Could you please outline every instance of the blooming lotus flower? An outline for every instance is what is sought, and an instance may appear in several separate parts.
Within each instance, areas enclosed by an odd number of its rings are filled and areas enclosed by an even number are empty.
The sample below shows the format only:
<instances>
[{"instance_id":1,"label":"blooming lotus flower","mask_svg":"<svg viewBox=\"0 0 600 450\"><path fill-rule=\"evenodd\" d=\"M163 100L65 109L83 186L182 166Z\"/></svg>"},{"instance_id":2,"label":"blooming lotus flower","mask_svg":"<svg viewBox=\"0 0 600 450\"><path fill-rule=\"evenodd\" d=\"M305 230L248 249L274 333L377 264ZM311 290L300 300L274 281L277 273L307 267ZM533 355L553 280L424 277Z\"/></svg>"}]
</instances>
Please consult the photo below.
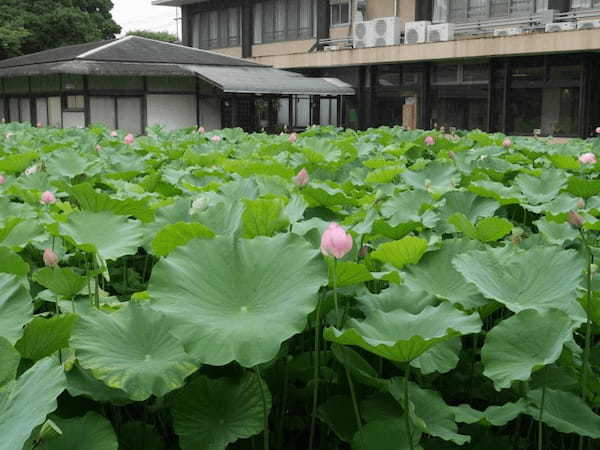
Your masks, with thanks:
<instances>
[{"instance_id":1,"label":"blooming lotus flower","mask_svg":"<svg viewBox=\"0 0 600 450\"><path fill-rule=\"evenodd\" d=\"M435 141L433 137L431 136L426 136L424 140L425 145L429 146L433 146L435 143Z\"/></svg>"},{"instance_id":2,"label":"blooming lotus flower","mask_svg":"<svg viewBox=\"0 0 600 450\"><path fill-rule=\"evenodd\" d=\"M0 185L4 184L6 181L6 177L5 179L4 175L0 174Z\"/></svg>"},{"instance_id":3,"label":"blooming lotus flower","mask_svg":"<svg viewBox=\"0 0 600 450\"><path fill-rule=\"evenodd\" d=\"M56 203L56 199L54 194L50 191L46 191L41 194L40 201L40 203L47 205Z\"/></svg>"},{"instance_id":4,"label":"blooming lotus flower","mask_svg":"<svg viewBox=\"0 0 600 450\"><path fill-rule=\"evenodd\" d=\"M597 127L595 131L597 134L600 134L600 127Z\"/></svg>"},{"instance_id":5,"label":"blooming lotus flower","mask_svg":"<svg viewBox=\"0 0 600 450\"><path fill-rule=\"evenodd\" d=\"M28 168L24 171L25 175L30 175L34 174L38 172L39 168L37 165L35 165Z\"/></svg>"},{"instance_id":6,"label":"blooming lotus flower","mask_svg":"<svg viewBox=\"0 0 600 450\"><path fill-rule=\"evenodd\" d=\"M295 143L297 141L298 137L297 133L294 132L290 134L288 139L290 143Z\"/></svg>"},{"instance_id":7,"label":"blooming lotus flower","mask_svg":"<svg viewBox=\"0 0 600 450\"><path fill-rule=\"evenodd\" d=\"M58 256L52 249L48 248L47 247L44 251L43 255L43 259L45 266L50 267L54 267L58 266L59 261L59 257Z\"/></svg>"},{"instance_id":8,"label":"blooming lotus flower","mask_svg":"<svg viewBox=\"0 0 600 450\"><path fill-rule=\"evenodd\" d=\"M199 213L205 210L208 206L208 202L206 197L197 197L192 203L192 205L189 211L189 214L192 215Z\"/></svg>"},{"instance_id":9,"label":"blooming lotus flower","mask_svg":"<svg viewBox=\"0 0 600 450\"><path fill-rule=\"evenodd\" d=\"M294 182L297 186L302 187L306 186L309 183L310 179L309 175L306 169L304 168L300 170L300 171L293 179Z\"/></svg>"},{"instance_id":10,"label":"blooming lotus flower","mask_svg":"<svg viewBox=\"0 0 600 450\"><path fill-rule=\"evenodd\" d=\"M577 201L577 208L581 209L585 208L586 204L585 200L583 198L579 198Z\"/></svg>"},{"instance_id":11,"label":"blooming lotus flower","mask_svg":"<svg viewBox=\"0 0 600 450\"><path fill-rule=\"evenodd\" d=\"M112 136L110 137L117 137L118 135L117 131L112 131L110 135Z\"/></svg>"},{"instance_id":12,"label":"blooming lotus flower","mask_svg":"<svg viewBox=\"0 0 600 450\"><path fill-rule=\"evenodd\" d=\"M575 211L572 210L568 212L568 222L573 228L577 228L577 229L581 228L584 223L584 218L579 214Z\"/></svg>"},{"instance_id":13,"label":"blooming lotus flower","mask_svg":"<svg viewBox=\"0 0 600 450\"><path fill-rule=\"evenodd\" d=\"M507 148L511 146L512 145L512 141L508 138L505 138L503 142L502 141L502 146L505 148Z\"/></svg>"},{"instance_id":14,"label":"blooming lotus flower","mask_svg":"<svg viewBox=\"0 0 600 450\"><path fill-rule=\"evenodd\" d=\"M326 256L331 256L337 259L343 258L352 248L353 243L352 236L345 231L341 226L334 222L332 222L322 235L320 247L322 253Z\"/></svg>"},{"instance_id":15,"label":"blooming lotus flower","mask_svg":"<svg viewBox=\"0 0 600 450\"><path fill-rule=\"evenodd\" d=\"M135 142L135 138L134 138L133 134L129 133L125 136L124 141L124 142L126 145L130 145L134 143Z\"/></svg>"},{"instance_id":16,"label":"blooming lotus flower","mask_svg":"<svg viewBox=\"0 0 600 450\"><path fill-rule=\"evenodd\" d=\"M213 142L219 142L223 139L220 136L216 135L210 138L212 139L209 139Z\"/></svg>"},{"instance_id":17,"label":"blooming lotus flower","mask_svg":"<svg viewBox=\"0 0 600 450\"><path fill-rule=\"evenodd\" d=\"M206 132L205 127L201 126L198 129L198 133L201 134L205 134Z\"/></svg>"},{"instance_id":18,"label":"blooming lotus flower","mask_svg":"<svg viewBox=\"0 0 600 450\"><path fill-rule=\"evenodd\" d=\"M579 157L580 164L581 163L582 164L589 165L587 164L592 165L597 163L597 159L595 154L590 152L587 153L583 154Z\"/></svg>"}]
</instances>

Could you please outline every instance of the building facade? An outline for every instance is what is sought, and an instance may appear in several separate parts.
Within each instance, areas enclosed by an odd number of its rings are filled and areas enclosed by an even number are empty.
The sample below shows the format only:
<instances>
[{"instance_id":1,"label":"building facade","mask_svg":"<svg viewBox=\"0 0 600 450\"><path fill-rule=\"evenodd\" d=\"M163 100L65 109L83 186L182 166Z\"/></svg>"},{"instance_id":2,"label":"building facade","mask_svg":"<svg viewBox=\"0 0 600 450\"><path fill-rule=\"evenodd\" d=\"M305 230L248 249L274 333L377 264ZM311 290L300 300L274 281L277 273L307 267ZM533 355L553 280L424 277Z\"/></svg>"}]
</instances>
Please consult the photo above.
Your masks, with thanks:
<instances>
[{"instance_id":1,"label":"building facade","mask_svg":"<svg viewBox=\"0 0 600 450\"><path fill-rule=\"evenodd\" d=\"M344 103L340 124L356 128L402 124L407 127L477 129L520 135L589 136L600 122L600 0L224 0L154 0L153 4L181 6L184 44L314 76L339 78L355 87L356 97ZM304 106L278 109L304 115L310 106L306 99ZM280 121L294 121L283 112Z\"/></svg>"}]
</instances>

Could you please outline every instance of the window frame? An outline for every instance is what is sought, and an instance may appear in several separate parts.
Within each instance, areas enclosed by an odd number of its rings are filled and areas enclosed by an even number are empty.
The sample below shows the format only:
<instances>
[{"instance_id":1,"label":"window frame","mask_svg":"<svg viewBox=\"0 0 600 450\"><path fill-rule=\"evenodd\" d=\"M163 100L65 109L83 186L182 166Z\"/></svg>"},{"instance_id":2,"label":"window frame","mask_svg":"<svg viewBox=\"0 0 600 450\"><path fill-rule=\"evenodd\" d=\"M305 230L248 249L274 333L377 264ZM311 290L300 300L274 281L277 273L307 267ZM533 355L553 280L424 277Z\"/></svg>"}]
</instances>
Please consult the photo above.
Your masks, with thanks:
<instances>
[{"instance_id":1,"label":"window frame","mask_svg":"<svg viewBox=\"0 0 600 450\"><path fill-rule=\"evenodd\" d=\"M330 28L350 26L351 9L350 0L330 0ZM346 21L342 21L342 13L345 6L347 16L346 17ZM336 14L333 12L337 10L337 14L338 19L336 22L334 18Z\"/></svg>"}]
</instances>

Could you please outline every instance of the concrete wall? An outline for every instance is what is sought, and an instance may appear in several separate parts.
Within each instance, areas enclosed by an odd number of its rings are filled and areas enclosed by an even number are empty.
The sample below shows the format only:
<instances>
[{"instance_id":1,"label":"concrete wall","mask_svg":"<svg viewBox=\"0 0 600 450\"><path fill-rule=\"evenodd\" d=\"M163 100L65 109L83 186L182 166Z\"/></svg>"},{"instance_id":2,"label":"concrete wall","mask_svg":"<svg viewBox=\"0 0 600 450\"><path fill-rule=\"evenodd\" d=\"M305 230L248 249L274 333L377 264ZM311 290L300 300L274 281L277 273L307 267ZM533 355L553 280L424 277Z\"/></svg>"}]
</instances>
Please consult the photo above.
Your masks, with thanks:
<instances>
[{"instance_id":1,"label":"concrete wall","mask_svg":"<svg viewBox=\"0 0 600 450\"><path fill-rule=\"evenodd\" d=\"M316 42L315 38L308 40L302 40L278 42L265 44L259 44L253 45L252 51L253 57L257 58L276 55L293 55L301 53L307 53L313 46Z\"/></svg>"}]
</instances>

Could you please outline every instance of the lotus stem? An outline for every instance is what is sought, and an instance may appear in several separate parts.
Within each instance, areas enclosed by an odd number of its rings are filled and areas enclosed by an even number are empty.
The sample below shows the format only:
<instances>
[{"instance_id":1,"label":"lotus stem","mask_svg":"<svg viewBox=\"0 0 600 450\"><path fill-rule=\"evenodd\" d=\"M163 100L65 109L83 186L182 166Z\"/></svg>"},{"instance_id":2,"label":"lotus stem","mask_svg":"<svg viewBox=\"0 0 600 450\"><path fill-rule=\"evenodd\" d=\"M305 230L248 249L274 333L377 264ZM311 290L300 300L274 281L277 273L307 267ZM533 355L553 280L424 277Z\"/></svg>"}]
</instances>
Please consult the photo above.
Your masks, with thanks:
<instances>
[{"instance_id":1,"label":"lotus stem","mask_svg":"<svg viewBox=\"0 0 600 450\"><path fill-rule=\"evenodd\" d=\"M309 450L313 449L315 433L316 420L318 397L319 376L320 344L320 299L318 300L316 311L315 338L314 339L314 362L313 385L313 400L311 417L311 421L309 443Z\"/></svg>"},{"instance_id":2,"label":"lotus stem","mask_svg":"<svg viewBox=\"0 0 600 450\"><path fill-rule=\"evenodd\" d=\"M411 422L409 410L409 396L408 385L410 374L410 365L411 364L407 363L407 367L405 372L404 389L404 400L405 418L408 437L410 450L414 450L412 430L411 427Z\"/></svg>"},{"instance_id":3,"label":"lotus stem","mask_svg":"<svg viewBox=\"0 0 600 450\"><path fill-rule=\"evenodd\" d=\"M587 373L589 369L589 360L591 345L591 332L592 324L589 311L592 297L592 270L593 256L585 236L584 232L580 230L582 242L584 243L586 254L587 269L586 276L586 315L587 319L586 323L585 340L585 344L583 358L583 363L581 379L582 398L585 402L586 398ZM585 437L580 435L578 449L582 450L584 445Z\"/></svg>"},{"instance_id":4,"label":"lotus stem","mask_svg":"<svg viewBox=\"0 0 600 450\"><path fill-rule=\"evenodd\" d=\"M337 286L337 260L338 259L334 258L333 267L333 273L332 277L333 281L333 292L334 304L336 316L336 327L339 329L341 325L340 323L340 319L338 303Z\"/></svg>"},{"instance_id":5,"label":"lotus stem","mask_svg":"<svg viewBox=\"0 0 600 450\"><path fill-rule=\"evenodd\" d=\"M361 432L362 426L362 422L359 409L353 382L350 375L348 368L344 367L351 395L352 402L359 435L360 436L361 444L362 449L367 450L364 444L364 440L363 436Z\"/></svg>"},{"instance_id":6,"label":"lotus stem","mask_svg":"<svg viewBox=\"0 0 600 450\"><path fill-rule=\"evenodd\" d=\"M544 369L544 377L543 381L541 401L540 408L540 413L538 419L538 450L543 450L543 422L542 422L544 411L546 391L547 379L547 365Z\"/></svg>"},{"instance_id":7,"label":"lotus stem","mask_svg":"<svg viewBox=\"0 0 600 450\"><path fill-rule=\"evenodd\" d=\"M269 450L269 428L267 407L266 400L265 392L264 391L263 380L261 376L260 369L256 365L255 370L259 385L261 396L263 408L264 431L263 446L263 450Z\"/></svg>"}]
</instances>

